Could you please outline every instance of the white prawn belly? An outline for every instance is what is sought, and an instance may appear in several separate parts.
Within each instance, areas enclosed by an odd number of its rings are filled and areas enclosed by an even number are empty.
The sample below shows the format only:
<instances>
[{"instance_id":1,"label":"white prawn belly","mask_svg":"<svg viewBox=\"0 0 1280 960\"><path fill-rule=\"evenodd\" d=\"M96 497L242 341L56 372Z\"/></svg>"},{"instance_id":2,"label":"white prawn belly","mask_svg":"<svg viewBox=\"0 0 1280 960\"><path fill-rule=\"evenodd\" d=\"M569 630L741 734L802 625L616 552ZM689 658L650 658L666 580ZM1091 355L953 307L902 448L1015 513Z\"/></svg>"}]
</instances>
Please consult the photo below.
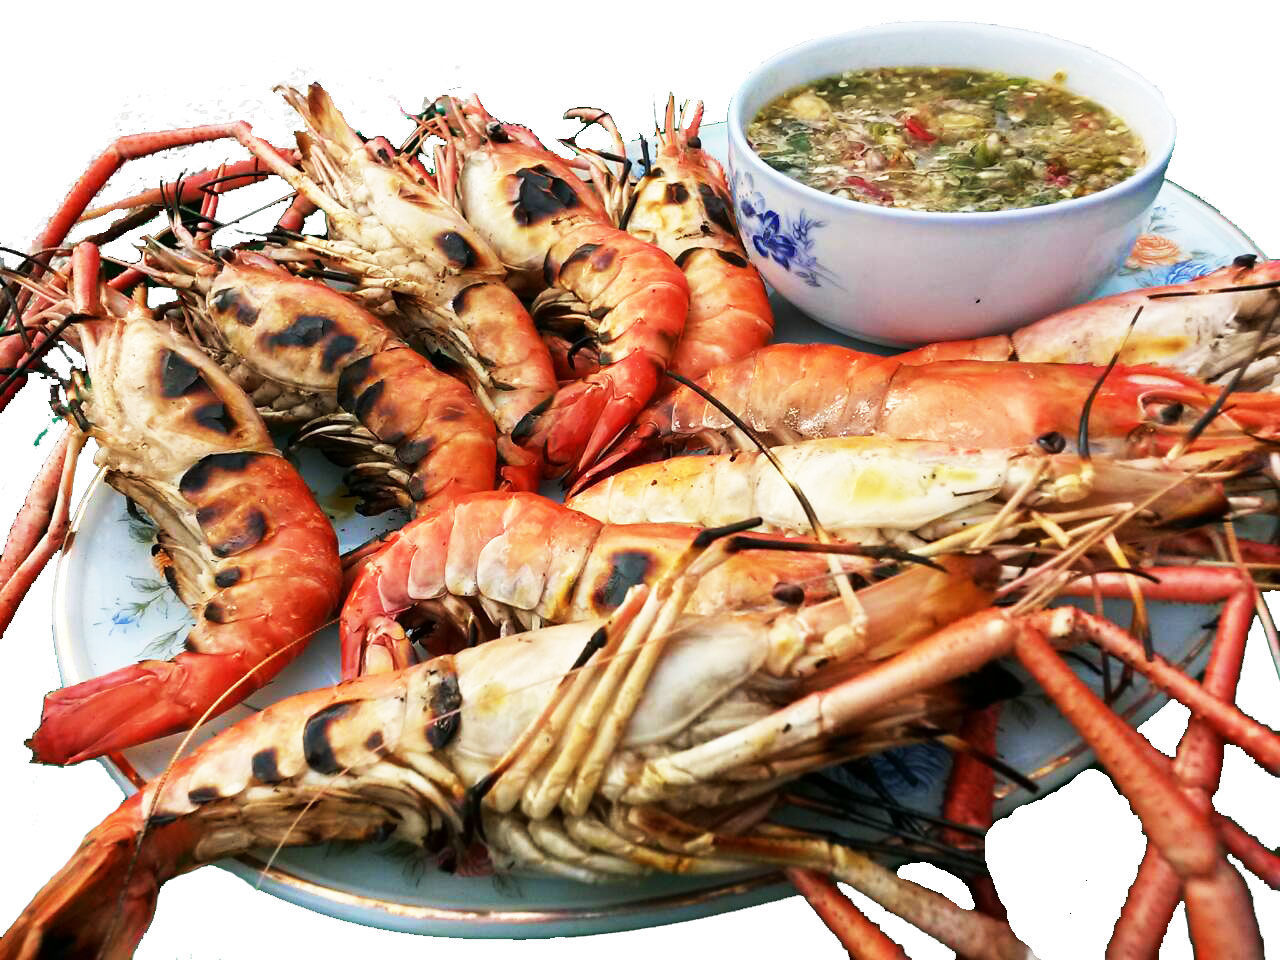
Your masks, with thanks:
<instances>
[{"instance_id":1,"label":"white prawn belly","mask_svg":"<svg viewBox=\"0 0 1280 960\"><path fill-rule=\"evenodd\" d=\"M567 671L572 667L601 621L554 626L531 633L494 640L455 655L462 704L460 727L448 751L471 764L491 765L503 756L544 709ZM699 715L737 688L760 668L767 654L767 631L749 617L695 620L670 639L629 721L622 747L647 745L668 740L695 721Z\"/></svg>"},{"instance_id":2,"label":"white prawn belly","mask_svg":"<svg viewBox=\"0 0 1280 960\"><path fill-rule=\"evenodd\" d=\"M469 758L493 762L500 758L543 710L557 688L559 680L573 666L591 635L603 622L595 621L553 626L535 632L500 638L460 652L455 657L462 705L459 732L448 748Z\"/></svg>"},{"instance_id":3,"label":"white prawn belly","mask_svg":"<svg viewBox=\"0 0 1280 960\"><path fill-rule=\"evenodd\" d=\"M645 746L670 741L710 708L742 685L763 666L768 652L767 632L756 617L717 617L694 621L669 642L625 731L623 744L627 747Z\"/></svg>"},{"instance_id":4,"label":"white prawn belly","mask_svg":"<svg viewBox=\"0 0 1280 960\"><path fill-rule=\"evenodd\" d=\"M822 523L834 533L871 528L911 530L998 495L1009 471L1007 452L990 450L960 450L942 443L884 440L874 437L820 439L773 449L785 471L809 499ZM756 477L754 510L767 524L786 530L806 530L810 527L794 491L767 460L759 456L752 466Z\"/></svg>"}]
</instances>

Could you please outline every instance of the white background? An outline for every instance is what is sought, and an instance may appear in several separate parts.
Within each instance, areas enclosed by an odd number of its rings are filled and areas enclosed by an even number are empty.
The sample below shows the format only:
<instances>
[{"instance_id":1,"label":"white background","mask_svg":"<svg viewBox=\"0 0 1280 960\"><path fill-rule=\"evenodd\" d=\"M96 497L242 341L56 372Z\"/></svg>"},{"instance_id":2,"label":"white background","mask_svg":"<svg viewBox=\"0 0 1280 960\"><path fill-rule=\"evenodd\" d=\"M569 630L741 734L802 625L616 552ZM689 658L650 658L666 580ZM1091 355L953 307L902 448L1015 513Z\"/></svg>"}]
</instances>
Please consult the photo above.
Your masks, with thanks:
<instances>
[{"instance_id":1,"label":"white background","mask_svg":"<svg viewBox=\"0 0 1280 960\"><path fill-rule=\"evenodd\" d=\"M763 58L810 37L894 18L972 19L1038 29L1084 43L1127 63L1162 88L1178 120L1180 133L1169 175L1223 210L1268 252L1280 251L1274 96L1278 16L1259 5L1204 5L1183 13L1170 4L1070 3L916 3L901 8L791 2L769 5L621 4L559 5L543 1L504 8L495 3L323 4L21 4L5 11L3 145L0 155L0 243L25 248L86 162L117 134L241 118L277 142L286 142L293 121L271 90L273 83L322 80L361 130L402 136L397 106L416 110L424 95L476 89L498 116L530 124L547 139L568 129L558 118L564 107L585 103L609 106L630 135L643 131L666 92L705 98L708 118L721 119L738 80ZM371 930L313 914L258 893L224 872L206 868L167 885L139 958L187 958L376 955L381 959L446 955L454 960L502 956L593 960L619 950L656 956L763 955L784 948L793 956L839 956L837 944L797 898L748 911L649 931L556 942L443 942ZM1143 846L1137 823L1103 774L1092 773L994 827L987 842L991 867L1017 933L1043 958L1100 957ZM82 835L119 802L119 792L96 763L64 771L31 766L22 744L38 718L40 695L58 683L49 637L50 576L38 583L4 640L5 669L0 672L0 768L5 794L0 844L0 930L73 851ZM0 471L0 523L15 511L38 462L31 425L48 421L38 386L9 408L3 420L6 470ZM1232 751L1218 804L1273 846L1280 842L1276 784ZM1264 722L1280 727L1276 673L1255 630L1247 661L1240 703ZM230 148L125 172L108 195L152 185L160 170L192 169L239 153ZM1253 884L1271 954L1280 955L1280 897ZM1159 747L1172 751L1186 712L1169 706L1143 728ZM951 954L891 920L885 926L918 959ZM907 874L968 903L959 882L920 868ZM1180 912L1161 957L1191 956Z\"/></svg>"}]
</instances>

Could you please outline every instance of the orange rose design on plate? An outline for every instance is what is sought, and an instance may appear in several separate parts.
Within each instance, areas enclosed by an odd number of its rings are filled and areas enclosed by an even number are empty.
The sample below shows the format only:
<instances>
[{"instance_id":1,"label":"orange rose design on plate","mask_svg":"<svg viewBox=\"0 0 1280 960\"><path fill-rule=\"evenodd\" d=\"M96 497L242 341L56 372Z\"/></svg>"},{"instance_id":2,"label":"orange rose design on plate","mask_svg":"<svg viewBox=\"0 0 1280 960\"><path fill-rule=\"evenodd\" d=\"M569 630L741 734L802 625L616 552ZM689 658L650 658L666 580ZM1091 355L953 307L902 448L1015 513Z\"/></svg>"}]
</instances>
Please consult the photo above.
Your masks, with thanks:
<instances>
[{"instance_id":1,"label":"orange rose design on plate","mask_svg":"<svg viewBox=\"0 0 1280 960\"><path fill-rule=\"evenodd\" d=\"M1137 238L1125 265L1131 268L1139 268L1160 265L1172 265L1184 257L1177 243L1165 236L1154 233L1144 233Z\"/></svg>"}]
</instances>

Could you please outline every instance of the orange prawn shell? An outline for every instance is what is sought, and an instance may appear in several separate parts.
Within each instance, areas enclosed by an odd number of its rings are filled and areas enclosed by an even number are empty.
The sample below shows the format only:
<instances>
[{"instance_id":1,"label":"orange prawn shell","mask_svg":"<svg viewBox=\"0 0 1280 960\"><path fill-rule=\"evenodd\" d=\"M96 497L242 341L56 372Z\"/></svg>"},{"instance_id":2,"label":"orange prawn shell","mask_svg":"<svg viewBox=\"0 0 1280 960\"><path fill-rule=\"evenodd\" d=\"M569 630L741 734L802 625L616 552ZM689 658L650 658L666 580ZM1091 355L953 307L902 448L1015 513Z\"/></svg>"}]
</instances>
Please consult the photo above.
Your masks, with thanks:
<instances>
[{"instance_id":1,"label":"orange prawn shell","mask_svg":"<svg viewBox=\"0 0 1280 960\"><path fill-rule=\"evenodd\" d=\"M691 380L702 376L708 369L742 357L767 343L773 333L774 321L763 280L748 259L740 237L724 172L718 161L679 133L663 142L654 165L638 183L620 226L636 237L658 246L682 269L689 287L690 307L683 333L668 365L671 370Z\"/></svg>"},{"instance_id":2,"label":"orange prawn shell","mask_svg":"<svg viewBox=\"0 0 1280 960\"><path fill-rule=\"evenodd\" d=\"M341 568L332 561L338 550L333 528L293 466L276 454L219 454L204 459L183 477L182 489L215 556L221 558L214 581L222 587L207 600L187 640L188 653L178 655L229 654L243 661L237 668L246 669L294 640L304 638L327 620L340 596ZM286 663L305 648L300 642L283 657ZM247 684L254 689L262 683L251 679Z\"/></svg>"},{"instance_id":3,"label":"orange prawn shell","mask_svg":"<svg viewBox=\"0 0 1280 960\"><path fill-rule=\"evenodd\" d=\"M208 710L219 714L271 679L304 649L306 639L324 624L340 597L341 573L334 531L295 469L278 454L250 399L195 345L132 308L125 319L86 322L80 334L93 385L83 396L83 410L110 483L152 515L161 529L161 547L172 559L165 573L197 616L185 651L170 661L147 660L54 692L46 698L40 727L29 742L39 761L57 763L76 762L190 727Z\"/></svg>"},{"instance_id":4,"label":"orange prawn shell","mask_svg":"<svg viewBox=\"0 0 1280 960\"><path fill-rule=\"evenodd\" d=\"M340 370L352 361L385 348L398 339L382 321L342 293L320 283L296 277L261 254L237 252L212 281L206 296L207 316L231 350L248 365L272 380L334 396Z\"/></svg>"},{"instance_id":5,"label":"orange prawn shell","mask_svg":"<svg viewBox=\"0 0 1280 960\"><path fill-rule=\"evenodd\" d=\"M675 566L700 530L680 523L606 524L535 494L494 492L471 495L408 523L359 573L344 604L340 622L343 675L350 678L360 673L366 637L380 618L394 617L416 603L445 596L480 597L532 614L549 623L573 622L609 614L621 603L629 588L640 582L651 583ZM693 613L747 608L774 603L774 590L783 583L804 599L826 598L832 590L826 559L812 554L748 550L729 559L700 583L690 603ZM848 569L861 569L855 559Z\"/></svg>"}]
</instances>

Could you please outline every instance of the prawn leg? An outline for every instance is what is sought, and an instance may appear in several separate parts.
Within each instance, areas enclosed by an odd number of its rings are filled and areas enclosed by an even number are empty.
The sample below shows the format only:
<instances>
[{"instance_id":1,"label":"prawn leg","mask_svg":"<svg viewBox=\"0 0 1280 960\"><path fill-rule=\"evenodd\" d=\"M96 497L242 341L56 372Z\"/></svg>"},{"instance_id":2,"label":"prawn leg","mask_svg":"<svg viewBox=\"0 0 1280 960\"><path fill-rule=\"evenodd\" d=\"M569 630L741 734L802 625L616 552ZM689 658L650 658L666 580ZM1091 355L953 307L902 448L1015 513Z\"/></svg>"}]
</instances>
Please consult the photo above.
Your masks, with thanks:
<instances>
[{"instance_id":1,"label":"prawn leg","mask_svg":"<svg viewBox=\"0 0 1280 960\"><path fill-rule=\"evenodd\" d=\"M70 428L58 441L37 477L11 529L0 564L0 636L8 628L22 600L48 561L64 545L70 520L70 503L76 463L85 438Z\"/></svg>"},{"instance_id":2,"label":"prawn leg","mask_svg":"<svg viewBox=\"0 0 1280 960\"><path fill-rule=\"evenodd\" d=\"M69 232L108 180L128 161L172 148L221 139L235 139L248 149L267 167L277 174L294 169L276 148L254 136L248 123L236 122L125 136L116 140L90 164L37 238L33 248L33 269L30 274L31 280L39 279L42 272L39 256L61 245ZM18 368L26 355L31 357L40 349L43 336L39 331L29 346L22 337L8 337L0 345L0 368ZM12 379L0 394L0 411L4 408L25 382L25 376ZM31 301L31 292L23 290L14 306L21 313ZM31 312L37 312L45 305L38 299ZM25 318L20 315L13 317L14 324L24 324Z\"/></svg>"}]
</instances>

